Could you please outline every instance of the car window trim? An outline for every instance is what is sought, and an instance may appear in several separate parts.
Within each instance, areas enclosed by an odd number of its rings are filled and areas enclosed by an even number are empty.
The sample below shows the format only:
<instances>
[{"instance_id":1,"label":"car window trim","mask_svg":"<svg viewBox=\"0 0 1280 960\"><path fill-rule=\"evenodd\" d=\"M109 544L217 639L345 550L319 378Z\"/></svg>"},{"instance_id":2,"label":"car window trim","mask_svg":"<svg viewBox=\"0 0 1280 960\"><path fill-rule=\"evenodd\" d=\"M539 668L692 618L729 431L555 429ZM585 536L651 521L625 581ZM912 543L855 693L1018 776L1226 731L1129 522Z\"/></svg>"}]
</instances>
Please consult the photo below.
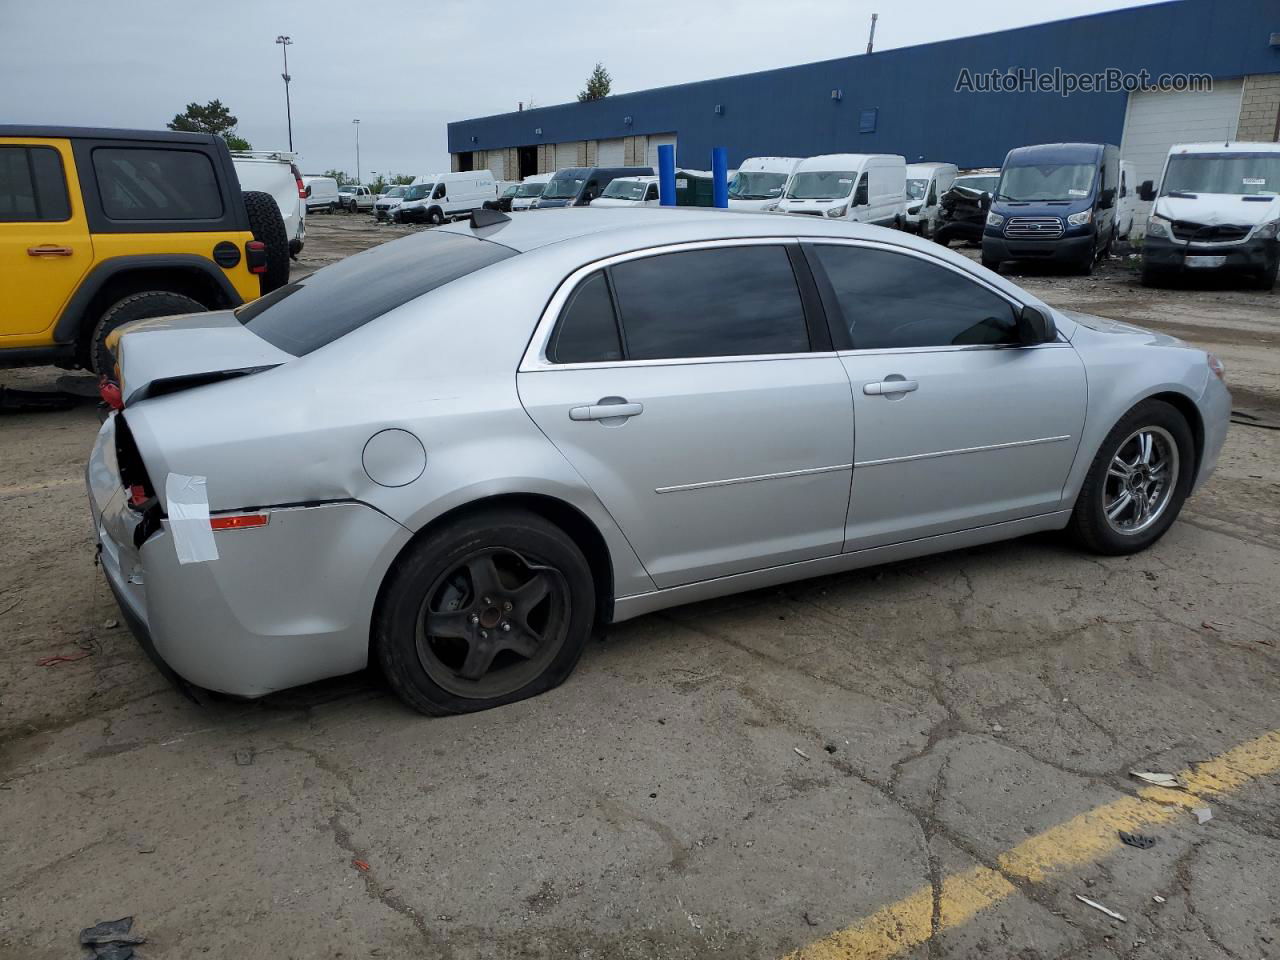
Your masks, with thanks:
<instances>
[{"instance_id":1,"label":"car window trim","mask_svg":"<svg viewBox=\"0 0 1280 960\"><path fill-rule=\"evenodd\" d=\"M549 300L535 328L517 371L522 373L580 369L597 369L621 367L688 365L710 363L743 362L833 357L835 353L831 346L821 349L814 343L810 313L812 307L820 307L820 301L813 297L813 304L806 300L804 285L791 257L790 247L799 247L799 239L785 236L771 236L704 240L665 244L617 254L595 260L575 269L563 279ZM674 253L742 246L781 246L787 252L795 277L810 340L810 351L770 354L744 354L719 356L565 363L551 362L546 353L553 332L570 296L584 280L597 270L607 271L616 264ZM614 312L626 352L625 330L614 294ZM815 323L826 325L825 314ZM613 282L609 277L609 288L613 296Z\"/></svg>"},{"instance_id":2,"label":"car window trim","mask_svg":"<svg viewBox=\"0 0 1280 960\"><path fill-rule=\"evenodd\" d=\"M943 267L995 294L1010 304L1016 313L1029 304L1014 297L1007 292L959 266L936 257L927 252L893 244L870 240L833 237L800 237L799 242L812 272L821 297L833 343L839 355L868 355L1015 349L1048 348L1067 345L1060 330L1054 342L1031 345L1017 343L999 344L934 345L910 347L857 348L852 345L847 324L835 294L834 288L813 247L821 245L834 245L867 248L895 254L910 256L928 263Z\"/></svg>"}]
</instances>

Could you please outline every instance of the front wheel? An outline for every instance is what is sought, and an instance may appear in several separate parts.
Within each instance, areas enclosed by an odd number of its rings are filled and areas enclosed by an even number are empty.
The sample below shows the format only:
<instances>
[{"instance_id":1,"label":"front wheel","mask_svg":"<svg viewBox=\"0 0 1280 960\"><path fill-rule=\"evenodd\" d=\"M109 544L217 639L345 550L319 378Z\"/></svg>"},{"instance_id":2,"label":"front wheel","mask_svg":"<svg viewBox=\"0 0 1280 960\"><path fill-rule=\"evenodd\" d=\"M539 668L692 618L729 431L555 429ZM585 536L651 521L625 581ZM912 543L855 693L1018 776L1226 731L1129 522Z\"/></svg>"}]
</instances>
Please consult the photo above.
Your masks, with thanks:
<instances>
[{"instance_id":1,"label":"front wheel","mask_svg":"<svg viewBox=\"0 0 1280 960\"><path fill-rule=\"evenodd\" d=\"M445 220L442 210L439 208L432 208L428 215L429 222L434 226L438 226L443 224Z\"/></svg>"},{"instance_id":2,"label":"front wheel","mask_svg":"<svg viewBox=\"0 0 1280 960\"><path fill-rule=\"evenodd\" d=\"M1102 444L1086 476L1068 527L1077 541L1096 553L1116 555L1135 553L1151 545L1165 533L1176 518L1192 486L1195 463L1194 441L1186 420L1178 410L1161 400L1146 400L1134 407L1115 425Z\"/></svg>"},{"instance_id":3,"label":"front wheel","mask_svg":"<svg viewBox=\"0 0 1280 960\"><path fill-rule=\"evenodd\" d=\"M388 579L374 623L374 649L389 683L403 702L423 713L437 715L477 711L525 699L560 685L574 668L590 636L597 603L592 577L583 553L562 530L535 514L514 510L493 510L452 521L413 544Z\"/></svg>"},{"instance_id":4,"label":"front wheel","mask_svg":"<svg viewBox=\"0 0 1280 960\"><path fill-rule=\"evenodd\" d=\"M981 262L982 266L998 274L1001 261L997 259L984 256L981 256Z\"/></svg>"}]
</instances>

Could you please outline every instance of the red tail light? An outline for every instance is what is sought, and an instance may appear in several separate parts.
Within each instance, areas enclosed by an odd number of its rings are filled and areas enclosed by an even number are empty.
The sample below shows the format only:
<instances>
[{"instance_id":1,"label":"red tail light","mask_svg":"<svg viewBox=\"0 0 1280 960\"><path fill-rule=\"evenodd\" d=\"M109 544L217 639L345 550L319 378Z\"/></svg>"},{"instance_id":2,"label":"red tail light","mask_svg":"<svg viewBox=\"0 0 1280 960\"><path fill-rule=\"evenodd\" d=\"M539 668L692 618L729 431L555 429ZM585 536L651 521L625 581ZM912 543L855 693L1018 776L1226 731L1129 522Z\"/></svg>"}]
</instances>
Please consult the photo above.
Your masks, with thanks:
<instances>
[{"instance_id":1,"label":"red tail light","mask_svg":"<svg viewBox=\"0 0 1280 960\"><path fill-rule=\"evenodd\" d=\"M98 388L100 396L109 409L118 411L123 408L122 394L118 384L104 376L99 380Z\"/></svg>"},{"instance_id":2,"label":"red tail light","mask_svg":"<svg viewBox=\"0 0 1280 960\"><path fill-rule=\"evenodd\" d=\"M250 273L257 274L264 274L267 269L266 244L261 241L254 240L246 242L246 262Z\"/></svg>"},{"instance_id":3,"label":"red tail light","mask_svg":"<svg viewBox=\"0 0 1280 960\"><path fill-rule=\"evenodd\" d=\"M300 172L295 164L291 164L291 170L294 176L299 198L304 200L306 196L305 186Z\"/></svg>"}]
</instances>

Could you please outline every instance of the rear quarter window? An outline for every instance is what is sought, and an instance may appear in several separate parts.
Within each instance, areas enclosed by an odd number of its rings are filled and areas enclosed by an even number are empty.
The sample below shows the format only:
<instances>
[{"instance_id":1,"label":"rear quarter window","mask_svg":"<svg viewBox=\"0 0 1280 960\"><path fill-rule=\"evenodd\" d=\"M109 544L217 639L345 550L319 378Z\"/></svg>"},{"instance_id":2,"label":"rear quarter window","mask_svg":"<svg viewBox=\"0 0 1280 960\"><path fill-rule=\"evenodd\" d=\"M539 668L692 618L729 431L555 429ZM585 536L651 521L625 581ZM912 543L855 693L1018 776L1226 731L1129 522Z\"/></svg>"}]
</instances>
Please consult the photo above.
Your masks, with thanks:
<instances>
[{"instance_id":1,"label":"rear quarter window","mask_svg":"<svg viewBox=\"0 0 1280 960\"><path fill-rule=\"evenodd\" d=\"M223 216L224 208L217 178L211 159L207 154L194 150L98 147L92 151L92 160L103 211L112 220L162 221L167 220L214 220Z\"/></svg>"},{"instance_id":2,"label":"rear quarter window","mask_svg":"<svg viewBox=\"0 0 1280 960\"><path fill-rule=\"evenodd\" d=\"M237 317L248 329L277 348L301 357L338 339L408 301L516 254L510 247L468 236L440 231L430 231L393 241L363 252L322 269L300 281L289 284L236 310Z\"/></svg>"}]
</instances>

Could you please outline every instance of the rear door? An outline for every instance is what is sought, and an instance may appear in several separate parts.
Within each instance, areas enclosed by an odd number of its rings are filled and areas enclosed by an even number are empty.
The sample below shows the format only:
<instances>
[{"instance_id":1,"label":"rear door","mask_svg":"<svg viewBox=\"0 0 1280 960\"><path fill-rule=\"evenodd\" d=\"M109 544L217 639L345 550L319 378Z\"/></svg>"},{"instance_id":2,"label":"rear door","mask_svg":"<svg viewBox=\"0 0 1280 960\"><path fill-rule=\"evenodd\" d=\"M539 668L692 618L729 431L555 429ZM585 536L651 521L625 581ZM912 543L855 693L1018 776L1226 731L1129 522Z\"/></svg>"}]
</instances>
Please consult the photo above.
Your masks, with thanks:
<instances>
[{"instance_id":1,"label":"rear door","mask_svg":"<svg viewBox=\"0 0 1280 960\"><path fill-rule=\"evenodd\" d=\"M639 252L583 268L562 285L544 316L517 378L521 399L532 418L586 480L621 527L657 585L666 587L839 553L843 542L853 444L853 418L848 378L817 318L816 294L798 246L777 241L724 241Z\"/></svg>"},{"instance_id":2,"label":"rear door","mask_svg":"<svg viewBox=\"0 0 1280 960\"><path fill-rule=\"evenodd\" d=\"M84 208L77 191L69 187L77 183L75 162L68 141L36 138L0 138L0 275L3 279L4 298L0 306L0 349L44 345L62 309L93 262L93 252Z\"/></svg>"},{"instance_id":3,"label":"rear door","mask_svg":"<svg viewBox=\"0 0 1280 960\"><path fill-rule=\"evenodd\" d=\"M922 253L861 242L816 242L808 248L824 296L852 388L856 423L855 460L845 550L858 550L1058 511L1084 422L1086 385L1082 361L1065 340L1034 346L1018 346L1013 301L968 272Z\"/></svg>"}]
</instances>

